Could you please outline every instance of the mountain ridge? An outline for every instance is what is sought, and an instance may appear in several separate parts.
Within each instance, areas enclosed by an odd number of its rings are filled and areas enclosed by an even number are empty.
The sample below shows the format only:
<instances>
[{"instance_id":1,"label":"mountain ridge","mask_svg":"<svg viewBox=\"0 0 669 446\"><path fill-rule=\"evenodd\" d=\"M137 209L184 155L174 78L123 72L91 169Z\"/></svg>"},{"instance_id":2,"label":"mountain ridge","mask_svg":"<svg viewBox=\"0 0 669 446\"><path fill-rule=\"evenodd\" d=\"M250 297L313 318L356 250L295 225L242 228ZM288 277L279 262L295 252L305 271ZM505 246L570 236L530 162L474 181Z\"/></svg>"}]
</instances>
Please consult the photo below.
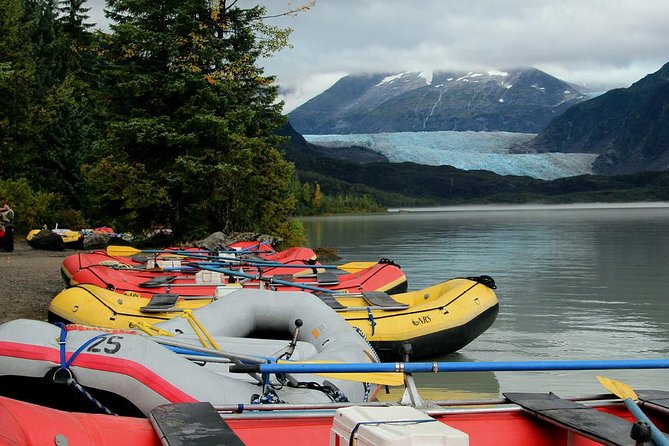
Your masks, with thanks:
<instances>
[{"instance_id":1,"label":"mountain ridge","mask_svg":"<svg viewBox=\"0 0 669 446\"><path fill-rule=\"evenodd\" d=\"M514 152L565 152L594 153L599 155L592 167L596 173L609 175L618 174L627 174L642 171L662 171L669 168L669 62L656 72L648 75L628 87L611 90L597 97L575 105L553 120L532 140L515 148Z\"/></svg>"},{"instance_id":2,"label":"mountain ridge","mask_svg":"<svg viewBox=\"0 0 669 446\"><path fill-rule=\"evenodd\" d=\"M505 131L527 133L537 133L555 116L561 113L571 105L587 99L587 90L563 81L535 68L522 67L501 71L475 72L447 71L363 74L346 76L325 91L289 113L288 118L297 131L303 134L332 134L454 130L491 131Z\"/></svg>"}]
</instances>

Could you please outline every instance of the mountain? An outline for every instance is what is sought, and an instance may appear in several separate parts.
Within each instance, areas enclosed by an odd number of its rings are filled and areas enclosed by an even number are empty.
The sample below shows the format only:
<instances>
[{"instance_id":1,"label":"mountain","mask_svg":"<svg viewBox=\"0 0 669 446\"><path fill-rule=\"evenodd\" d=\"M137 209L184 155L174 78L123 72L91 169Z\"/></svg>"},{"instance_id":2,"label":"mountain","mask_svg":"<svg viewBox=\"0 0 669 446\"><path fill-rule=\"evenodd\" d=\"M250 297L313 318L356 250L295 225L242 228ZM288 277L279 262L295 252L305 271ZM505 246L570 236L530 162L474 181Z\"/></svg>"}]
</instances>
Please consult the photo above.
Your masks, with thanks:
<instances>
[{"instance_id":1,"label":"mountain","mask_svg":"<svg viewBox=\"0 0 669 446\"><path fill-rule=\"evenodd\" d=\"M669 169L669 62L658 71L643 78L628 88L612 90L602 95L575 105L556 118L534 139L514 150L528 152L570 152L599 154L592 168L596 173L609 175L630 173L642 171L663 171Z\"/></svg>"},{"instance_id":2,"label":"mountain","mask_svg":"<svg viewBox=\"0 0 669 446\"><path fill-rule=\"evenodd\" d=\"M549 121L572 105L588 98L585 91L534 68L523 68L503 71L477 72L410 72L398 74L380 74L350 75L341 79L330 88L288 114L289 121L300 134L339 134L449 130L466 131L503 131L529 133L538 133Z\"/></svg>"}]
</instances>

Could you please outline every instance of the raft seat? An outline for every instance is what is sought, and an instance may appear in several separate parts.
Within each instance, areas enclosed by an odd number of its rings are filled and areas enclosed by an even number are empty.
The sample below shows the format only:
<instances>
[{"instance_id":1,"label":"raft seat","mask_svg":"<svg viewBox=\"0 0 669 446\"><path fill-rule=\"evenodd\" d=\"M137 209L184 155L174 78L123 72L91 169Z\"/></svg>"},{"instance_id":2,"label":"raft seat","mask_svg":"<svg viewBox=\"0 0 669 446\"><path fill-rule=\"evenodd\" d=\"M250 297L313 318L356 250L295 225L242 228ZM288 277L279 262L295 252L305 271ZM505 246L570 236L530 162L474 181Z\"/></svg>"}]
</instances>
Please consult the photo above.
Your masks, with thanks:
<instances>
[{"instance_id":1,"label":"raft seat","mask_svg":"<svg viewBox=\"0 0 669 446\"><path fill-rule=\"evenodd\" d=\"M605 413L578 403L560 398L552 393L504 393L503 395L510 401L520 406L528 413L538 418L572 431L603 444L622 446L631 446L637 444L630 436L633 423L611 414Z\"/></svg>"},{"instance_id":2,"label":"raft seat","mask_svg":"<svg viewBox=\"0 0 669 446\"><path fill-rule=\"evenodd\" d=\"M639 400L645 403L648 403L669 410L669 391L655 390L640 390L636 392Z\"/></svg>"},{"instance_id":3,"label":"raft seat","mask_svg":"<svg viewBox=\"0 0 669 446\"><path fill-rule=\"evenodd\" d=\"M324 302L331 308L335 310L342 310L347 308L347 307L338 302L335 298L331 293L319 292L315 292L314 295L318 297Z\"/></svg>"},{"instance_id":4,"label":"raft seat","mask_svg":"<svg viewBox=\"0 0 669 446\"><path fill-rule=\"evenodd\" d=\"M348 296L345 294L334 295L330 293L322 292L312 293L317 296L324 302L336 311L357 311L369 309L374 310L403 310L409 308L409 305L397 301L385 292L379 291L365 291L359 294L352 294ZM365 307L349 307L342 304L335 297L347 298L345 297L361 297L370 305Z\"/></svg>"},{"instance_id":5,"label":"raft seat","mask_svg":"<svg viewBox=\"0 0 669 446\"><path fill-rule=\"evenodd\" d=\"M180 446L184 445L193 446L244 446L243 442L228 425L209 402L200 402L196 403L181 403L162 405L155 408L149 413L149 420L160 438L162 444L166 446Z\"/></svg>"},{"instance_id":6,"label":"raft seat","mask_svg":"<svg viewBox=\"0 0 669 446\"><path fill-rule=\"evenodd\" d=\"M155 288L164 286L175 280L177 276L159 276L139 284L140 287L149 288Z\"/></svg>"},{"instance_id":7,"label":"raft seat","mask_svg":"<svg viewBox=\"0 0 669 446\"><path fill-rule=\"evenodd\" d=\"M397 310L399 306L400 309L405 309L409 307L409 305L397 301L385 292L381 291L364 291L361 293L364 300L371 305L375 307Z\"/></svg>"},{"instance_id":8,"label":"raft seat","mask_svg":"<svg viewBox=\"0 0 669 446\"><path fill-rule=\"evenodd\" d=\"M139 309L141 313L149 313L172 312L179 312L183 311L182 309L174 308L174 306L179 296L178 294L157 294L152 296L148 304L149 305L144 306Z\"/></svg>"}]
</instances>

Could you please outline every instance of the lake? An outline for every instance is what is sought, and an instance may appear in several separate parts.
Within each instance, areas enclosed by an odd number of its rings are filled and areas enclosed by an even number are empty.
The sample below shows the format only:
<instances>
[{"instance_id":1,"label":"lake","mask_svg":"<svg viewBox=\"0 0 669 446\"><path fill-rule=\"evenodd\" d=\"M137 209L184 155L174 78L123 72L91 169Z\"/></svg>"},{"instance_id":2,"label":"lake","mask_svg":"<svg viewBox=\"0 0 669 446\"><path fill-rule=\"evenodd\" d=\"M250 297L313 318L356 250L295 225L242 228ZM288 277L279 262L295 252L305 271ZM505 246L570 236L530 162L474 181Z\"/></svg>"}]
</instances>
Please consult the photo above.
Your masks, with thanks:
<instances>
[{"instance_id":1,"label":"lake","mask_svg":"<svg viewBox=\"0 0 669 446\"><path fill-rule=\"evenodd\" d=\"M312 247L333 247L342 258L342 262L388 258L401 265L409 280L410 290L420 289L454 277L487 274L496 280L501 312L490 329L459 352L437 359L443 361L482 361L656 359L669 359L669 202L608 205L515 206L482 206L394 210L385 214L302 218ZM415 376L418 384L428 397L441 399L491 397L514 391L542 392L552 391L562 396L586 395L606 392L594 378L599 374L621 380L638 389L669 389L669 370L606 370L602 371L494 372L424 374Z\"/></svg>"}]
</instances>

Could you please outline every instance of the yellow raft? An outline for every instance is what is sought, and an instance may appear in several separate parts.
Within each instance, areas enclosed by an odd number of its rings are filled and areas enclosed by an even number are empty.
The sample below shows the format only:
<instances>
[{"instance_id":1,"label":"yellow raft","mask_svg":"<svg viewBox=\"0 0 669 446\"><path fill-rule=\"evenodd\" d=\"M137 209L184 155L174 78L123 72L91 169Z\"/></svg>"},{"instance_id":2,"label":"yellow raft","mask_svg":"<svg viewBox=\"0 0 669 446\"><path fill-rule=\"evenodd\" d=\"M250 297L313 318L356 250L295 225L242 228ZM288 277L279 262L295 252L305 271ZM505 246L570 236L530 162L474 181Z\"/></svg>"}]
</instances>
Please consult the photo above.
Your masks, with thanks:
<instances>
[{"instance_id":1,"label":"yellow raft","mask_svg":"<svg viewBox=\"0 0 669 446\"><path fill-rule=\"evenodd\" d=\"M359 295L313 296L323 299L349 323L360 330L375 348L382 360L402 360L406 345L410 343L410 359L431 358L457 351L468 344L488 329L496 318L499 306L494 290L494 281L488 276L466 278L455 278L421 290L392 295L381 292L365 292ZM55 297L49 307L49 321L81 324L109 328L127 328L150 324L180 316L184 310L200 308L209 303L211 299L183 299L175 295L159 295L151 299L130 294L122 294L92 285L82 284L64 290Z\"/></svg>"}]
</instances>

